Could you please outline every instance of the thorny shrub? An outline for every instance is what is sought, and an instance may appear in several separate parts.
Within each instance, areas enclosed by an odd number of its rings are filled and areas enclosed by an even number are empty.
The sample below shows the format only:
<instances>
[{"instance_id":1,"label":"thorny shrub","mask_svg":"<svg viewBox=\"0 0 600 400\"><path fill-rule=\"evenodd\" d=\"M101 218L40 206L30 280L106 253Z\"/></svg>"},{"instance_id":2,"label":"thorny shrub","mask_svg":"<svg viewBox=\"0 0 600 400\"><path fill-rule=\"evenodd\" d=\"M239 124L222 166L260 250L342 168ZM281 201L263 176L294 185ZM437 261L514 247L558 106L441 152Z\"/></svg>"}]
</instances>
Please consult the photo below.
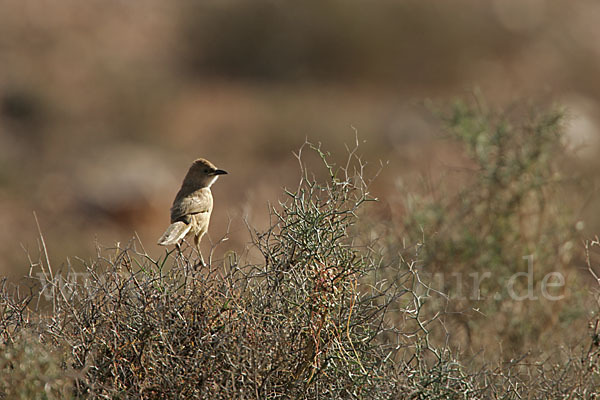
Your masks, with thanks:
<instances>
[{"instance_id":1,"label":"thorny shrub","mask_svg":"<svg viewBox=\"0 0 600 400\"><path fill-rule=\"evenodd\" d=\"M31 274L40 284L27 293L3 281L0 302L0 398L161 399L165 398L256 399L296 398L447 399L593 398L598 383L598 325L593 326L588 350L541 360L530 353L494 367L470 368L468 360L460 362L445 343L435 343L433 332L444 331L441 317L449 297L427 285L419 259L426 246L421 242L393 258L389 248L363 236L359 223L364 205L372 201L363 163L352 149L346 164L335 167L321 148L306 144L297 155L303 172L297 189L285 191L286 198L271 210L271 225L265 232L251 229L252 247L262 255L262 262L246 262L245 257L230 250L222 261L210 257L207 266L201 266L194 247L177 248L154 260L138 240L109 249L99 249L96 259L83 263L84 270L76 273L68 264L64 273L53 270L40 234L40 257L31 261ZM325 180L318 180L304 167L302 151L308 148L319 156L325 168Z\"/></svg>"},{"instance_id":2,"label":"thorny shrub","mask_svg":"<svg viewBox=\"0 0 600 400\"><path fill-rule=\"evenodd\" d=\"M406 313L406 320L418 320L422 302L415 286L422 285L408 263L397 264L395 280L371 279L382 266L382 258L361 240L352 238L361 207L372 199L361 159L351 150L347 163L339 168L331 164L320 148L307 144L322 160L328 178L321 184L302 165L302 149L297 156L303 171L297 189L285 191L286 199L271 210L271 226L264 233L252 229L253 245L262 255L264 263L243 263L238 254L230 251L221 263L211 258L207 267L201 267L193 248L174 249L158 259L151 258L138 241L110 249L99 249L96 260L84 263L84 272L53 272L41 235L40 260L31 262L32 276L42 282L37 294L22 296L5 290L2 297L2 346L4 350L23 348L22 331L55 352L54 364L62 366L66 379L47 381L50 394L71 386L74 398L388 398L402 388L397 379L399 354L415 344L400 340L402 328L390 326L385 312ZM21 361L9 359L3 364L3 376L13 376ZM0 380L5 396L22 387L8 378ZM425 320L412 325L424 326Z\"/></svg>"}]
</instances>

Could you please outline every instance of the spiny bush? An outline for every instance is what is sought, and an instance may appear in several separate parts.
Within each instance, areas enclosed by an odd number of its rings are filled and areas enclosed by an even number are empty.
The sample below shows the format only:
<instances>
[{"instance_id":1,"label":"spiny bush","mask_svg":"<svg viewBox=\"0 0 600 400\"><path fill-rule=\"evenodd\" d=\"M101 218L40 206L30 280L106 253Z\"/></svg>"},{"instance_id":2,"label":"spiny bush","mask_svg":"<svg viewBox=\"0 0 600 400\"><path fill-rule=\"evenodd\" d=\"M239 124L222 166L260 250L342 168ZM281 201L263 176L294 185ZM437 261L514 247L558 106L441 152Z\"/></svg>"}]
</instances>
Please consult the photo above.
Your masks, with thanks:
<instances>
[{"instance_id":1,"label":"spiny bush","mask_svg":"<svg viewBox=\"0 0 600 400\"><path fill-rule=\"evenodd\" d=\"M263 231L252 230L252 247L262 255L261 262L250 262L231 250L222 261L209 257L208 266L201 266L193 246L175 249L154 260L137 240L111 249L99 249L96 259L83 263L84 271L75 273L68 264L64 274L52 269L42 236L39 259L31 264L31 274L38 284L25 294L3 282L0 300L0 398L152 399L179 398L203 399L354 398L377 399L453 399L594 398L599 383L598 321L591 325L590 337L578 352L561 350L549 357L528 353L509 361L476 367L468 360L461 362L446 343L435 340L447 333L443 317L452 299L429 285L420 260L429 249L421 242L397 256L386 244L366 239L358 223L365 216L363 206L371 201L365 167L353 149L346 164L335 167L321 148L308 145L324 163L326 179L319 181L304 167L302 151L297 155L303 170L297 189L285 191L285 199L271 209L271 226Z\"/></svg>"},{"instance_id":2,"label":"spiny bush","mask_svg":"<svg viewBox=\"0 0 600 400\"><path fill-rule=\"evenodd\" d=\"M387 272L394 271L394 279L382 278L383 259L354 230L362 207L371 200L362 162L352 151L346 164L336 168L318 147L307 145L321 158L328 177L320 184L303 166L301 152L297 155L303 170L297 189L285 191L286 199L271 209L271 226L265 231L252 230L253 245L262 255L263 263L244 263L236 252L229 252L221 264L211 258L207 267L201 267L192 248L176 249L155 260L150 257L138 241L111 249L99 249L97 258L84 264L85 272L54 273L46 256L31 264L33 274L41 283L36 299L3 293L2 345L5 350L22 347L21 331L38 336L41 344L60 352L60 361L75 398L390 398L405 386L397 379L402 370L395 364L406 357L406 368L415 363L409 359L428 350L419 330L426 336L420 311L424 303L422 285L410 263L385 266ZM388 312L403 313L407 332L399 325L391 326ZM431 351L433 366L446 362L443 353ZM4 374L19 367L15 360L4 364ZM416 368L421 372L429 368L423 359ZM54 391L60 380L51 380L46 383ZM454 383L444 386L443 391L453 390ZM11 392L7 386L1 389L7 395ZM46 254L42 241L41 256ZM441 380L451 383L446 375Z\"/></svg>"}]
</instances>

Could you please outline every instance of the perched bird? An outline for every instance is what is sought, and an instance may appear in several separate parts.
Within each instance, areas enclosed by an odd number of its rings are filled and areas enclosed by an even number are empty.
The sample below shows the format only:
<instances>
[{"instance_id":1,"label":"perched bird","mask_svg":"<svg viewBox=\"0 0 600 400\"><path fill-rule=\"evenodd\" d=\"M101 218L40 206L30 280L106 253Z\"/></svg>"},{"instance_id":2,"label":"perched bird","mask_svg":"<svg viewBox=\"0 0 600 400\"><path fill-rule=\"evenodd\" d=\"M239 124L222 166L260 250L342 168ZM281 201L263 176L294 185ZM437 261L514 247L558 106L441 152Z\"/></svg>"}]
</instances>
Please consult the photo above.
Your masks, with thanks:
<instances>
[{"instance_id":1,"label":"perched bird","mask_svg":"<svg viewBox=\"0 0 600 400\"><path fill-rule=\"evenodd\" d=\"M208 227L213 206L213 198L210 188L220 175L227 174L224 170L218 169L208 160L200 158L193 162L187 173L171 207L171 224L159 240L157 244L166 246L170 245L177 244L186 237L190 233L194 235L194 241L203 263L202 255L199 249L199 244Z\"/></svg>"}]
</instances>

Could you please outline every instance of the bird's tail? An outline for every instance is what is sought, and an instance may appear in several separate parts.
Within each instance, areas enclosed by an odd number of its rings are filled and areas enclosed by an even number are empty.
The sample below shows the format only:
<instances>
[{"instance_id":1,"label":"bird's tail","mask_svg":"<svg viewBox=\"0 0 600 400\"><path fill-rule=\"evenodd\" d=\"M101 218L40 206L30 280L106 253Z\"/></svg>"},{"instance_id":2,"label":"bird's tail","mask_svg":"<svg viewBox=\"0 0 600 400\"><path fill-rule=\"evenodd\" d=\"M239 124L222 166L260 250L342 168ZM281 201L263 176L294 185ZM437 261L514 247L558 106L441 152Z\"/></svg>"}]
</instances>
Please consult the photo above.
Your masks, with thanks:
<instances>
[{"instance_id":1,"label":"bird's tail","mask_svg":"<svg viewBox=\"0 0 600 400\"><path fill-rule=\"evenodd\" d=\"M177 221L169 226L165 232L158 241L158 244L165 246L172 245L177 243L185 237L191 228L191 224L187 224L182 221Z\"/></svg>"}]
</instances>

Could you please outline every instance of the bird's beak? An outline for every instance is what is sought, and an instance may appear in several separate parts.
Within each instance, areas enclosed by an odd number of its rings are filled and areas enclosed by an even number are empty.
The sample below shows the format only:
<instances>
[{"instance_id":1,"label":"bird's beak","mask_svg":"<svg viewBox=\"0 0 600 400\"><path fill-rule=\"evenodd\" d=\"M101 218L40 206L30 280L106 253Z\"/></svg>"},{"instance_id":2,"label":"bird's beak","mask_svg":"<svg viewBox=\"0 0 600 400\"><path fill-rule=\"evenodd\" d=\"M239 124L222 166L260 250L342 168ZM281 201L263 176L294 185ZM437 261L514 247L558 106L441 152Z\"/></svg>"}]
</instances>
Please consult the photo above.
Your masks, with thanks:
<instances>
[{"instance_id":1,"label":"bird's beak","mask_svg":"<svg viewBox=\"0 0 600 400\"><path fill-rule=\"evenodd\" d=\"M224 170L218 169L217 169L213 171L211 175L221 175L228 174L228 172Z\"/></svg>"}]
</instances>

